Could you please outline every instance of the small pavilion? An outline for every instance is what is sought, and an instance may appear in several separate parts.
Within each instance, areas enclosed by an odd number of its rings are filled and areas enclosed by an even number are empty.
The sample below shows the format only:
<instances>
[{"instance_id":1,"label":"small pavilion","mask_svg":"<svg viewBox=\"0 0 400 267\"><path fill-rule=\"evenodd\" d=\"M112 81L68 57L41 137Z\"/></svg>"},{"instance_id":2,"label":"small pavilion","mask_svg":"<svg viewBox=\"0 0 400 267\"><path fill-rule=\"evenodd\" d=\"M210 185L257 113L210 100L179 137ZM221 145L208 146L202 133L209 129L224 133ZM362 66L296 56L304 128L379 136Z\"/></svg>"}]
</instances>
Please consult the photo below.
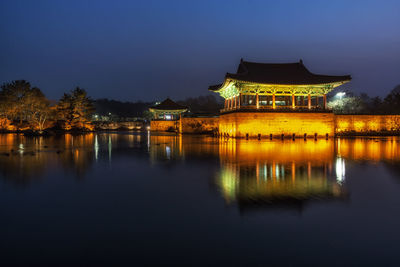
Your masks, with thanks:
<instances>
[{"instance_id":1,"label":"small pavilion","mask_svg":"<svg viewBox=\"0 0 400 267\"><path fill-rule=\"evenodd\" d=\"M169 120L176 120L180 118L181 114L187 111L188 109L187 107L180 105L168 98L164 100L164 101L149 108L149 111L153 114L154 118L154 119Z\"/></svg>"},{"instance_id":2,"label":"small pavilion","mask_svg":"<svg viewBox=\"0 0 400 267\"><path fill-rule=\"evenodd\" d=\"M257 63L241 60L236 73L227 73L223 83L218 85L210 86L209 90L220 94L225 100L224 108L222 112L247 109L256 110L295 110L299 111L320 110L327 110L327 93L339 86L350 81L351 75L340 76L322 75L311 73L303 64L302 60L295 63Z\"/></svg>"}]
</instances>

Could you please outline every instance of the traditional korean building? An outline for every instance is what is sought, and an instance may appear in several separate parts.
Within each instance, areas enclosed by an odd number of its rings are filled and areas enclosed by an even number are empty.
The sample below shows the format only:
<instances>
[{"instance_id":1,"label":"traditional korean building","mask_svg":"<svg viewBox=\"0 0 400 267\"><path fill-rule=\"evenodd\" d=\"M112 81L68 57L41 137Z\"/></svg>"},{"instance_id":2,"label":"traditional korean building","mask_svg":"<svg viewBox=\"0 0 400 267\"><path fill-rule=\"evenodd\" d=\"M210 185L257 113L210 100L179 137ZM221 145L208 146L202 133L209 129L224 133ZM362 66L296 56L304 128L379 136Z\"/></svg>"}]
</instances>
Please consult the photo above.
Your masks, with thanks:
<instances>
[{"instance_id":1,"label":"traditional korean building","mask_svg":"<svg viewBox=\"0 0 400 267\"><path fill-rule=\"evenodd\" d=\"M168 98L158 104L149 108L149 111L154 115L154 119L169 120L176 120L180 118L181 114L187 111L187 107L180 105Z\"/></svg>"},{"instance_id":2,"label":"traditional korean building","mask_svg":"<svg viewBox=\"0 0 400 267\"><path fill-rule=\"evenodd\" d=\"M279 64L247 62L242 59L239 65L236 73L227 73L223 83L218 85L210 86L209 90L220 94L225 100L225 104L224 109L220 112L230 112L234 110L252 109L265 110L295 110L299 111L304 110L323 110L327 108L326 103L327 103L326 96L334 88L350 81L351 75L340 76L322 75L312 73L306 68L301 60L295 63L284 63Z\"/></svg>"},{"instance_id":3,"label":"traditional korean building","mask_svg":"<svg viewBox=\"0 0 400 267\"><path fill-rule=\"evenodd\" d=\"M236 73L227 73L222 84L210 86L209 90L220 94L225 100L225 104L221 112L219 122L219 135L230 137L261 138L284 137L302 137L335 136L335 118L333 113L327 109L327 93L339 86L350 81L352 76L347 75L343 76L321 75L312 73L306 68L301 60L295 63L274 64L268 63L257 63L241 60Z\"/></svg>"},{"instance_id":4,"label":"traditional korean building","mask_svg":"<svg viewBox=\"0 0 400 267\"><path fill-rule=\"evenodd\" d=\"M336 115L327 108L327 94L333 89L350 81L351 75L338 76L314 74L307 69L301 60L295 63L256 63L241 60L236 73L227 73L222 84L210 86L209 90L220 94L225 100L225 104L218 117L188 117L182 118L181 114L188 109L168 99L150 108L153 116L150 126L151 131L166 131L180 133L213 133L221 137L270 139L275 138L328 138L337 135L361 134L382 132L383 133L390 132L396 135L400 131L399 127L400 115Z\"/></svg>"}]
</instances>

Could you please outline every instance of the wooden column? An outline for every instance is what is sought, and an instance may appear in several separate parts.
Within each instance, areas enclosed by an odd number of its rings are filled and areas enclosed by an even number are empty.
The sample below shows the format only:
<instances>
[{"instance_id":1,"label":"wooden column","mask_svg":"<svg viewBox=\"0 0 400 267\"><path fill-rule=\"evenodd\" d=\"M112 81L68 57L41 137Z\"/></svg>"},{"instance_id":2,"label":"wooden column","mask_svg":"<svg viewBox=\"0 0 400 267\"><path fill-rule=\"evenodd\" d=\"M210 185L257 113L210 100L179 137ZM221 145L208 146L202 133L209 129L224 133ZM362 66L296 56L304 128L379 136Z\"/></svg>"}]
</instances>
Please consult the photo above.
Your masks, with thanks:
<instances>
[{"instance_id":1,"label":"wooden column","mask_svg":"<svg viewBox=\"0 0 400 267\"><path fill-rule=\"evenodd\" d=\"M227 107L227 99L225 97L224 108L225 110Z\"/></svg>"},{"instance_id":2,"label":"wooden column","mask_svg":"<svg viewBox=\"0 0 400 267\"><path fill-rule=\"evenodd\" d=\"M235 96L234 99L234 107L236 110L237 106L237 96Z\"/></svg>"},{"instance_id":3,"label":"wooden column","mask_svg":"<svg viewBox=\"0 0 400 267\"><path fill-rule=\"evenodd\" d=\"M259 96L257 92L256 94L256 107L258 110L259 106Z\"/></svg>"},{"instance_id":4,"label":"wooden column","mask_svg":"<svg viewBox=\"0 0 400 267\"><path fill-rule=\"evenodd\" d=\"M241 101L241 93L239 93L238 100L238 109L240 109Z\"/></svg>"},{"instance_id":5,"label":"wooden column","mask_svg":"<svg viewBox=\"0 0 400 267\"><path fill-rule=\"evenodd\" d=\"M323 109L326 109L327 105L327 98L325 93L323 96Z\"/></svg>"},{"instance_id":6,"label":"wooden column","mask_svg":"<svg viewBox=\"0 0 400 267\"><path fill-rule=\"evenodd\" d=\"M275 109L276 108L275 99L275 94L273 94L272 97L272 108Z\"/></svg>"},{"instance_id":7,"label":"wooden column","mask_svg":"<svg viewBox=\"0 0 400 267\"><path fill-rule=\"evenodd\" d=\"M318 108L319 102L318 96L315 96L315 107Z\"/></svg>"},{"instance_id":8,"label":"wooden column","mask_svg":"<svg viewBox=\"0 0 400 267\"><path fill-rule=\"evenodd\" d=\"M296 95L292 94L292 108L295 109L295 96Z\"/></svg>"},{"instance_id":9,"label":"wooden column","mask_svg":"<svg viewBox=\"0 0 400 267\"><path fill-rule=\"evenodd\" d=\"M308 94L308 109L311 109L311 96L312 95Z\"/></svg>"}]
</instances>

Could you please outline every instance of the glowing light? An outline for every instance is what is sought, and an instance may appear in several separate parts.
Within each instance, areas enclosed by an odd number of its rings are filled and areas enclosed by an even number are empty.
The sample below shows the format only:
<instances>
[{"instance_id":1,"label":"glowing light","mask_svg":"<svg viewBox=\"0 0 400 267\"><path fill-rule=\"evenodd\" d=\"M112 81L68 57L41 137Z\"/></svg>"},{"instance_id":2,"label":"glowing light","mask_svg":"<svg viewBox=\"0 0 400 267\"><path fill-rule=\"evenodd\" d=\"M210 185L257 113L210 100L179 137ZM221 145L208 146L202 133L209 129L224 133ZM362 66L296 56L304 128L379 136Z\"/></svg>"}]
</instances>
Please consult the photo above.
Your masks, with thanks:
<instances>
[{"instance_id":1,"label":"glowing light","mask_svg":"<svg viewBox=\"0 0 400 267\"><path fill-rule=\"evenodd\" d=\"M344 92L339 92L335 95L340 99L345 96L346 93Z\"/></svg>"},{"instance_id":2,"label":"glowing light","mask_svg":"<svg viewBox=\"0 0 400 267\"><path fill-rule=\"evenodd\" d=\"M98 137L99 136L95 135L95 139L94 146L95 158L97 162L98 159L98 154L99 150Z\"/></svg>"},{"instance_id":3,"label":"glowing light","mask_svg":"<svg viewBox=\"0 0 400 267\"><path fill-rule=\"evenodd\" d=\"M267 166L265 163L264 168L264 178L266 179L268 174L267 170Z\"/></svg>"},{"instance_id":4,"label":"glowing light","mask_svg":"<svg viewBox=\"0 0 400 267\"><path fill-rule=\"evenodd\" d=\"M218 182L220 186L222 192L227 203L233 202L236 198L236 194L238 190L239 186L239 180L235 173L231 170L228 168L223 168L223 169L220 174L219 172Z\"/></svg>"},{"instance_id":5,"label":"glowing light","mask_svg":"<svg viewBox=\"0 0 400 267\"><path fill-rule=\"evenodd\" d=\"M111 162L112 150L112 145L111 136L109 136L108 139L108 150L109 162Z\"/></svg>"},{"instance_id":6,"label":"glowing light","mask_svg":"<svg viewBox=\"0 0 400 267\"><path fill-rule=\"evenodd\" d=\"M303 136L306 132L307 136L312 136L316 133L320 136L324 136L327 134L332 137L335 131L335 127L334 123L335 119L334 114L330 113L256 113L248 112L244 113L231 113L221 115L219 119L219 132L223 134L228 132L230 137L245 137L247 133L250 138L257 138L259 133L263 139L271 134L274 136L281 136L282 133L285 136L290 136L294 133L298 136Z\"/></svg>"},{"instance_id":7,"label":"glowing light","mask_svg":"<svg viewBox=\"0 0 400 267\"><path fill-rule=\"evenodd\" d=\"M168 146L167 145L165 149L166 151L166 155L168 159L170 159L171 153L171 148Z\"/></svg>"},{"instance_id":8,"label":"glowing light","mask_svg":"<svg viewBox=\"0 0 400 267\"><path fill-rule=\"evenodd\" d=\"M338 183L341 184L344 182L345 176L345 162L343 158L338 157L336 160L336 178Z\"/></svg>"},{"instance_id":9,"label":"glowing light","mask_svg":"<svg viewBox=\"0 0 400 267\"><path fill-rule=\"evenodd\" d=\"M21 142L19 145L19 153L22 154L23 154L24 148L24 146Z\"/></svg>"},{"instance_id":10,"label":"glowing light","mask_svg":"<svg viewBox=\"0 0 400 267\"><path fill-rule=\"evenodd\" d=\"M150 131L147 131L147 148L149 152L150 148L150 143L151 145L150 140Z\"/></svg>"}]
</instances>

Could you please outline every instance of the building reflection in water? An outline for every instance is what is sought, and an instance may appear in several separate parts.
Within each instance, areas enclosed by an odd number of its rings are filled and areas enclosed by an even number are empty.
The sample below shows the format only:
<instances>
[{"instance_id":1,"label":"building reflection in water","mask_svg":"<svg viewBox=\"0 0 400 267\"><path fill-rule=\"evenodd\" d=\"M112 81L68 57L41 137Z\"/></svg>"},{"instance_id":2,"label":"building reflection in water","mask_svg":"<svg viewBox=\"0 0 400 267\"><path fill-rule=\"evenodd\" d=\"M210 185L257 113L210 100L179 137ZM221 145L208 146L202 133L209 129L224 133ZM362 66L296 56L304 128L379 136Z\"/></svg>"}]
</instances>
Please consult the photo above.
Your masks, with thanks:
<instances>
[{"instance_id":1,"label":"building reflection in water","mask_svg":"<svg viewBox=\"0 0 400 267\"><path fill-rule=\"evenodd\" d=\"M344 158L357 160L360 161L374 161L397 162L400 160L400 156L399 137L387 137L385 138L366 138L348 139L344 138L338 139L336 144L337 150L337 155Z\"/></svg>"},{"instance_id":2,"label":"building reflection in water","mask_svg":"<svg viewBox=\"0 0 400 267\"><path fill-rule=\"evenodd\" d=\"M175 135L155 136L151 135L147 135L148 141L148 147L150 154L150 160L152 164L163 162L174 162L184 160L184 154L182 150L182 137Z\"/></svg>"},{"instance_id":3,"label":"building reflection in water","mask_svg":"<svg viewBox=\"0 0 400 267\"><path fill-rule=\"evenodd\" d=\"M344 173L345 160L339 158L335 161L335 142L331 140L305 141L301 140L269 141L258 142L241 140L229 140L221 143L219 153L221 165L221 169L217 176L217 183L227 204L237 203L240 209L244 211L255 208L292 207L300 208L308 201L344 199L347 194L343 184L345 178Z\"/></svg>"},{"instance_id":4,"label":"building reflection in water","mask_svg":"<svg viewBox=\"0 0 400 267\"><path fill-rule=\"evenodd\" d=\"M349 195L346 189L346 161L369 161L384 162L387 167L396 166L400 160L399 138L395 137L384 138L368 139L364 138L356 139L345 139L309 141L300 140L292 141L261 141L229 140L221 142L219 153L221 168L216 177L217 184L227 204L237 204L242 212L257 208L270 208L285 207L302 209L305 203L318 201L345 200Z\"/></svg>"},{"instance_id":5,"label":"building reflection in water","mask_svg":"<svg viewBox=\"0 0 400 267\"><path fill-rule=\"evenodd\" d=\"M174 163L196 159L209 159L213 158L217 159L219 150L218 143L218 139L210 137L189 136L175 135L152 135L148 137L148 144L150 155L151 164L164 163Z\"/></svg>"},{"instance_id":6,"label":"building reflection in water","mask_svg":"<svg viewBox=\"0 0 400 267\"><path fill-rule=\"evenodd\" d=\"M399 162L399 138L360 139L301 140L268 141L244 140L205 139L200 142L193 137L169 136L150 136L150 154L152 163L186 161L196 155L211 156L218 158L220 162L220 167L216 175L214 184L221 193L228 205L238 205L241 210L245 211L257 208L290 208L301 209L309 202L344 200L350 196L346 188L346 161L364 160Z\"/></svg>"},{"instance_id":7,"label":"building reflection in water","mask_svg":"<svg viewBox=\"0 0 400 267\"><path fill-rule=\"evenodd\" d=\"M243 211L261 208L287 207L301 209L305 203L346 199L349 195L346 189L346 166L351 161L377 161L397 166L400 158L399 138L316 140L283 140L226 140L209 137L169 135L151 135L147 133L92 133L75 136L69 134L57 137L43 137L29 138L15 134L0 134L0 178L14 184L28 184L34 181L40 181L45 174L52 169L62 169L73 174L78 179L83 179L94 164L110 163L120 157L134 157L147 158L152 165L163 164L184 164L196 159L207 168L213 164L210 172L213 188L219 191L228 205L236 205ZM394 172L400 169L393 168Z\"/></svg>"},{"instance_id":8,"label":"building reflection in water","mask_svg":"<svg viewBox=\"0 0 400 267\"><path fill-rule=\"evenodd\" d=\"M339 157L337 157L336 160L336 178L338 183L341 184L344 182L345 176L345 160L343 158Z\"/></svg>"}]
</instances>

